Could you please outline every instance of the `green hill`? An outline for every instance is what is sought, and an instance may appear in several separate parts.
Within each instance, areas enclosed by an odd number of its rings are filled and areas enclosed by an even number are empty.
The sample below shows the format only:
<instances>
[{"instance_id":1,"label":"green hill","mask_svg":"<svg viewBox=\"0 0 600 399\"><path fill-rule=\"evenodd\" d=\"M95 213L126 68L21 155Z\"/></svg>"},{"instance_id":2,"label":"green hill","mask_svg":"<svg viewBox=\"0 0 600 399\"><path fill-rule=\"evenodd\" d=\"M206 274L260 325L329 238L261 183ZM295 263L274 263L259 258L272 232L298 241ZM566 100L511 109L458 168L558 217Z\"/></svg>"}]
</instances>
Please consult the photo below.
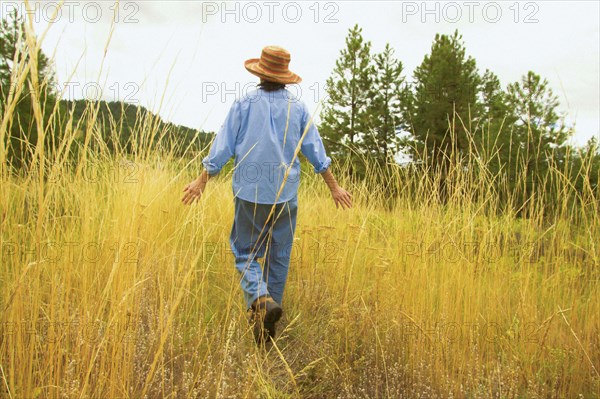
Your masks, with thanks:
<instances>
[{"instance_id":1,"label":"green hill","mask_svg":"<svg viewBox=\"0 0 600 399\"><path fill-rule=\"evenodd\" d=\"M194 153L208 147L215 133L198 130L164 121L161 117L153 113L143 106L135 105L117 101L97 101L77 100L73 101L61 100L60 104L62 124L67 123L72 114L72 122L81 132L81 136L90 122L96 121L96 126L100 127L101 132L104 143L112 150L118 147L129 153L133 151L136 144L156 146L159 141L161 147L168 150L172 149L175 154L183 154L187 148ZM146 132L144 137L137 137L131 132ZM136 127L145 127L137 130Z\"/></svg>"}]
</instances>

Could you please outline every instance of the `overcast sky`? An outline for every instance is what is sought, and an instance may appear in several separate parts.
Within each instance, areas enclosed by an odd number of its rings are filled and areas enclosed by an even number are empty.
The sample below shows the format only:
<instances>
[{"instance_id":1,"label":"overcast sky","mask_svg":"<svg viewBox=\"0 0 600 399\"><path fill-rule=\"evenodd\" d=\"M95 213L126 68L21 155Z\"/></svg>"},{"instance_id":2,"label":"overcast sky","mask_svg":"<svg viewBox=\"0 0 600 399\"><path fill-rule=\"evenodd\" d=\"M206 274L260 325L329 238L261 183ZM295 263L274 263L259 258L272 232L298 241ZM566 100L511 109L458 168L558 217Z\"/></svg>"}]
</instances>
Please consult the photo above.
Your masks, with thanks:
<instances>
[{"instance_id":1,"label":"overcast sky","mask_svg":"<svg viewBox=\"0 0 600 399\"><path fill-rule=\"evenodd\" d=\"M68 1L54 22L47 23L57 3L48 0L38 4L36 30L39 35L49 26L43 45L44 52L55 59L58 81L63 87L68 84L68 97L96 97L133 101L159 112L166 119L175 123L213 131L219 128L234 98L245 93L258 81L243 68L244 59L259 57L262 47L273 44L287 48L293 54L290 68L304 79L296 90L314 111L324 95L324 85L334 66L349 28L356 24L363 28L363 37L372 43L373 51L381 51L388 41L404 65L405 75L410 79L415 68L429 51L436 33L451 34L456 28L462 34L468 54L475 58L480 72L488 68L498 75L504 88L531 69L548 80L570 121L576 123L576 143L583 143L593 135L600 136L600 59L599 1L488 2L484 1L432 2L389 1L319 2L279 2L121 1L118 8L106 1ZM21 3L2 0L2 15ZM117 21L104 58L112 20ZM103 84L101 94L95 82Z\"/></svg>"}]
</instances>

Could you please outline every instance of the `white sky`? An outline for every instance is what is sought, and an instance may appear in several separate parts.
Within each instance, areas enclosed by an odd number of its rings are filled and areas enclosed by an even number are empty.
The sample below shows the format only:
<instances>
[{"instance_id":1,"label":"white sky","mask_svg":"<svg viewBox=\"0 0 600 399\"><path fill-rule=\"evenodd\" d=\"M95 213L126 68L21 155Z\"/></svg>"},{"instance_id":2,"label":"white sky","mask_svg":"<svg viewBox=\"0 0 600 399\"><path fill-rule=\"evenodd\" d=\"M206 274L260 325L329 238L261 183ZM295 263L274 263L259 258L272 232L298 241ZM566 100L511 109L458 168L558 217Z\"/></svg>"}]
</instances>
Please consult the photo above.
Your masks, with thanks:
<instances>
[{"instance_id":1,"label":"white sky","mask_svg":"<svg viewBox=\"0 0 600 399\"><path fill-rule=\"evenodd\" d=\"M468 54L474 57L481 72L488 68L498 75L504 88L531 70L547 79L561 103L561 108L576 125L575 143L583 143L593 135L600 136L600 59L599 1L583 1L489 2L485 1L429 2L416 1L294 2L273 1L269 2L131 1L122 0L117 8L109 1L68 1L55 22L47 23L57 2L45 1L39 3L35 27L38 35L50 26L43 43L45 54L54 56L60 85L69 82L71 97L80 98L95 95L95 81L106 82L101 94L106 99L136 100L174 123L214 131L219 128L233 99L258 81L242 67L245 59L259 57L262 47L273 43L287 48L292 54L290 69L304 78L298 92L313 110L324 95L324 85L334 66L349 28L358 23L363 29L363 37L372 42L374 51L381 51L388 41L404 65L405 75L410 78L414 69L429 52L436 32L451 34L456 28L462 34ZM103 56L115 10L120 12L100 73ZM0 14L4 15L11 7L22 7L21 2L1 0Z\"/></svg>"}]
</instances>

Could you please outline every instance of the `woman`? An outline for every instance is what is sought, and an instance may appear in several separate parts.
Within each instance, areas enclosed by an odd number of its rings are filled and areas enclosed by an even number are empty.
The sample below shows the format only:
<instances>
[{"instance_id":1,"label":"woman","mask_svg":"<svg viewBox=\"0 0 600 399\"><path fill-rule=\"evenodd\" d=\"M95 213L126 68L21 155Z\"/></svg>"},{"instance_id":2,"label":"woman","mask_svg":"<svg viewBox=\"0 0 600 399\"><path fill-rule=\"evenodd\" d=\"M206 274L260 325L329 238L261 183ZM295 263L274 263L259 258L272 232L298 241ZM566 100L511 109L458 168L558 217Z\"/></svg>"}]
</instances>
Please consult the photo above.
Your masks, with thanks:
<instances>
[{"instance_id":1,"label":"woman","mask_svg":"<svg viewBox=\"0 0 600 399\"><path fill-rule=\"evenodd\" d=\"M235 157L232 185L235 204L235 214L229 242L241 277L240 283L248 309L252 310L255 339L259 344L274 338L276 334L275 325L282 315L281 303L287 278L296 223L297 205L297 194L300 174L299 149L313 166L315 172L321 175L330 189L337 207L352 207L351 195L338 185L329 168L331 160L327 155L317 129L304 102L294 96L285 88L286 84L300 83L301 78L289 70L290 52L278 46L268 46L263 49L259 59L250 59L245 62L246 70L262 79L258 88L234 102L210 149L209 154L202 162L205 169L199 177L184 188L183 204L189 204L199 199L211 177L217 174L231 157ZM257 260L265 256L264 271Z\"/></svg>"}]
</instances>

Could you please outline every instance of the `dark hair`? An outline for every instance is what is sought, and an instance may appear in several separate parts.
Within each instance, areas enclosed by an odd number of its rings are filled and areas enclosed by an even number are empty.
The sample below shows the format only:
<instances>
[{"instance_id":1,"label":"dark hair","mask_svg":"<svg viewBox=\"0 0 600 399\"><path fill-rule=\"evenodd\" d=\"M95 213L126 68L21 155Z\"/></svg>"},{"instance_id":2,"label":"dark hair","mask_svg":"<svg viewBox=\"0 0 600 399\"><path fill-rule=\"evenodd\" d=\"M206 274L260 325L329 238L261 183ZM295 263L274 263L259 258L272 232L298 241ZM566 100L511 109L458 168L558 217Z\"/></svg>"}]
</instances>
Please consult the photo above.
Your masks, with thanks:
<instances>
[{"instance_id":1,"label":"dark hair","mask_svg":"<svg viewBox=\"0 0 600 399\"><path fill-rule=\"evenodd\" d=\"M261 79L261 82L257 86L268 92L283 89L287 86L285 84Z\"/></svg>"}]
</instances>

